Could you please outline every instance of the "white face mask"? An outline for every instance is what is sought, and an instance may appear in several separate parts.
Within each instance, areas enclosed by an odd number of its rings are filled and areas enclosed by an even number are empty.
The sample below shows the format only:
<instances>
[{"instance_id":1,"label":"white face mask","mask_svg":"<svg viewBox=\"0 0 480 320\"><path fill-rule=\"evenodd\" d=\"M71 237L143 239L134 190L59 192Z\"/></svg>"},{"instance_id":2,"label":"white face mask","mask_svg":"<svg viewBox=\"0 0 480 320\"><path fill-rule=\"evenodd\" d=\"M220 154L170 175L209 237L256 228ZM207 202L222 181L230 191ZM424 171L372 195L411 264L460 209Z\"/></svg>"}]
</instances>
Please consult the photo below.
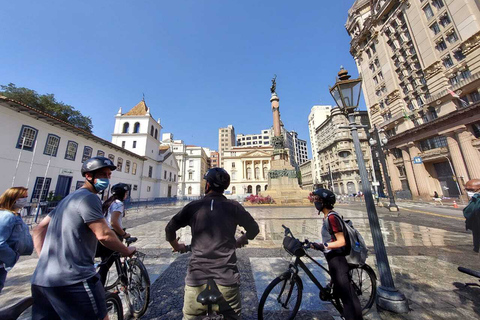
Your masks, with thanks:
<instances>
[{"instance_id":1,"label":"white face mask","mask_svg":"<svg viewBox=\"0 0 480 320\"><path fill-rule=\"evenodd\" d=\"M17 199L14 205L14 208L19 209L20 209L26 206L27 204L28 206L28 199L26 198L20 198L18 199Z\"/></svg>"},{"instance_id":2,"label":"white face mask","mask_svg":"<svg viewBox=\"0 0 480 320\"><path fill-rule=\"evenodd\" d=\"M467 191L467 194L469 198L472 198L476 193L475 192Z\"/></svg>"}]
</instances>

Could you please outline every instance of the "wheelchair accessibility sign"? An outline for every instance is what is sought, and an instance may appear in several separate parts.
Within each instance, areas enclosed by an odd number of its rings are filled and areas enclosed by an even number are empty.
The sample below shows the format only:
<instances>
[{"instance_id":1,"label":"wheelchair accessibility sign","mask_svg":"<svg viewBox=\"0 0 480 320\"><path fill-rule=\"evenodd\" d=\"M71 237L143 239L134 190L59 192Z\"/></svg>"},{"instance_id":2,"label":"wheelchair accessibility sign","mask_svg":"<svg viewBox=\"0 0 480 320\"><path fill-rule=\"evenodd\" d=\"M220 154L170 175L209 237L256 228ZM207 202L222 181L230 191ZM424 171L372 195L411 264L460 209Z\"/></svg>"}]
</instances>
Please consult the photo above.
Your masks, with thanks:
<instances>
[{"instance_id":1,"label":"wheelchair accessibility sign","mask_svg":"<svg viewBox=\"0 0 480 320\"><path fill-rule=\"evenodd\" d=\"M413 159L413 163L416 164L421 164L423 163L422 158L417 156L418 157L414 157Z\"/></svg>"}]
</instances>

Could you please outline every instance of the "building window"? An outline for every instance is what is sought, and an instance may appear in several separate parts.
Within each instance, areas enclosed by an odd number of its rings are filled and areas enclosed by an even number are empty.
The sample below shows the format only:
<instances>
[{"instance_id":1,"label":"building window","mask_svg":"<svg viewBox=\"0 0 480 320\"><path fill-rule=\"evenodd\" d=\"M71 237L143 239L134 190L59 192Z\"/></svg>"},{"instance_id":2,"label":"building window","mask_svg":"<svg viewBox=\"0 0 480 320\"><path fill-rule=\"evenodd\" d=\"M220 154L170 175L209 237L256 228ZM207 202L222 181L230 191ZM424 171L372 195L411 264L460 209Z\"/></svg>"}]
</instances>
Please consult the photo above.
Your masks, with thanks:
<instances>
[{"instance_id":1,"label":"building window","mask_svg":"<svg viewBox=\"0 0 480 320\"><path fill-rule=\"evenodd\" d=\"M113 154L109 154L108 156L108 160L109 159L114 163L115 160L115 156Z\"/></svg>"},{"instance_id":2,"label":"building window","mask_svg":"<svg viewBox=\"0 0 480 320\"><path fill-rule=\"evenodd\" d=\"M121 144L122 148L125 148L126 142L124 141L123 140Z\"/></svg>"},{"instance_id":3,"label":"building window","mask_svg":"<svg viewBox=\"0 0 480 320\"><path fill-rule=\"evenodd\" d=\"M23 125L21 129L19 138L17 142L16 148L22 149L25 150L32 151L34 146L37 135L38 130L34 128L29 126Z\"/></svg>"},{"instance_id":4,"label":"building window","mask_svg":"<svg viewBox=\"0 0 480 320\"><path fill-rule=\"evenodd\" d=\"M43 177L37 177L35 182L34 189L32 195L31 200L36 199L39 201L46 201L46 200L51 182L51 178L46 178L45 181Z\"/></svg>"},{"instance_id":5,"label":"building window","mask_svg":"<svg viewBox=\"0 0 480 320\"><path fill-rule=\"evenodd\" d=\"M158 137L158 129L155 129L155 131L154 138L157 139Z\"/></svg>"},{"instance_id":6,"label":"building window","mask_svg":"<svg viewBox=\"0 0 480 320\"><path fill-rule=\"evenodd\" d=\"M68 141L65 155L65 159L73 161L75 161L76 154L78 146L78 145L76 142L72 141Z\"/></svg>"},{"instance_id":7,"label":"building window","mask_svg":"<svg viewBox=\"0 0 480 320\"><path fill-rule=\"evenodd\" d=\"M137 167L137 163L134 162L132 168L132 174L135 175L136 175Z\"/></svg>"},{"instance_id":8,"label":"building window","mask_svg":"<svg viewBox=\"0 0 480 320\"><path fill-rule=\"evenodd\" d=\"M191 172L188 173L188 178L189 180L193 180L193 173Z\"/></svg>"},{"instance_id":9,"label":"building window","mask_svg":"<svg viewBox=\"0 0 480 320\"><path fill-rule=\"evenodd\" d=\"M154 135L154 129L153 125L151 125L150 134L153 138Z\"/></svg>"},{"instance_id":10,"label":"building window","mask_svg":"<svg viewBox=\"0 0 480 320\"><path fill-rule=\"evenodd\" d=\"M151 166L149 166L148 175L149 178L152 178L153 174L153 167Z\"/></svg>"},{"instance_id":11,"label":"building window","mask_svg":"<svg viewBox=\"0 0 480 320\"><path fill-rule=\"evenodd\" d=\"M232 194L236 194L236 188L234 185L232 188Z\"/></svg>"},{"instance_id":12,"label":"building window","mask_svg":"<svg viewBox=\"0 0 480 320\"><path fill-rule=\"evenodd\" d=\"M125 122L123 126L122 134L123 133L128 133L129 127L129 123L127 122Z\"/></svg>"},{"instance_id":13,"label":"building window","mask_svg":"<svg viewBox=\"0 0 480 320\"><path fill-rule=\"evenodd\" d=\"M60 140L60 137L57 136L52 134L48 134L47 140L46 143L44 150L44 154L47 155L56 157L59 144Z\"/></svg>"},{"instance_id":14,"label":"building window","mask_svg":"<svg viewBox=\"0 0 480 320\"><path fill-rule=\"evenodd\" d=\"M458 49L454 51L454 56L457 61L461 61L461 60L465 59L465 54L464 56L463 52L461 48L458 48Z\"/></svg>"},{"instance_id":15,"label":"building window","mask_svg":"<svg viewBox=\"0 0 480 320\"><path fill-rule=\"evenodd\" d=\"M443 7L444 7L443 1L441 0L433 0L432 3L433 5L437 10Z\"/></svg>"},{"instance_id":16,"label":"building window","mask_svg":"<svg viewBox=\"0 0 480 320\"><path fill-rule=\"evenodd\" d=\"M82 163L91 158L92 156L93 149L91 147L87 146L85 146L83 151L82 162Z\"/></svg>"},{"instance_id":17,"label":"building window","mask_svg":"<svg viewBox=\"0 0 480 320\"><path fill-rule=\"evenodd\" d=\"M439 20L439 22L442 27L446 27L447 25L451 23L451 21L447 13L445 13Z\"/></svg>"},{"instance_id":18,"label":"building window","mask_svg":"<svg viewBox=\"0 0 480 320\"><path fill-rule=\"evenodd\" d=\"M420 141L420 150L425 151L438 148L447 147L447 142L446 137L442 136L437 136L430 138Z\"/></svg>"},{"instance_id":19,"label":"building window","mask_svg":"<svg viewBox=\"0 0 480 320\"><path fill-rule=\"evenodd\" d=\"M125 173L129 173L130 172L130 168L131 162L128 160L126 160Z\"/></svg>"},{"instance_id":20,"label":"building window","mask_svg":"<svg viewBox=\"0 0 480 320\"><path fill-rule=\"evenodd\" d=\"M452 31L451 33L447 35L446 39L449 43L453 43L457 41L458 40L458 36L457 36L455 31Z\"/></svg>"},{"instance_id":21,"label":"building window","mask_svg":"<svg viewBox=\"0 0 480 320\"><path fill-rule=\"evenodd\" d=\"M150 186L147 186L147 192L150 192L151 188Z\"/></svg>"},{"instance_id":22,"label":"building window","mask_svg":"<svg viewBox=\"0 0 480 320\"><path fill-rule=\"evenodd\" d=\"M460 73L460 77L462 81L467 79L471 77L471 73L469 69L468 68L463 70Z\"/></svg>"},{"instance_id":23,"label":"building window","mask_svg":"<svg viewBox=\"0 0 480 320\"><path fill-rule=\"evenodd\" d=\"M103 150L98 150L97 152L97 156L100 157L104 157L105 156L105 152L101 151Z\"/></svg>"},{"instance_id":24,"label":"building window","mask_svg":"<svg viewBox=\"0 0 480 320\"><path fill-rule=\"evenodd\" d=\"M472 101L472 102L476 103L474 102L480 101L480 95L478 91L473 91L475 92L470 93L470 98Z\"/></svg>"},{"instance_id":25,"label":"building window","mask_svg":"<svg viewBox=\"0 0 480 320\"><path fill-rule=\"evenodd\" d=\"M443 60L443 66L444 64L445 68L449 68L453 66L453 61L450 56L451 55L447 55Z\"/></svg>"},{"instance_id":26,"label":"building window","mask_svg":"<svg viewBox=\"0 0 480 320\"><path fill-rule=\"evenodd\" d=\"M440 28L437 23L436 21L435 23L434 23L430 26L430 30L432 31L434 35L438 34L440 32Z\"/></svg>"},{"instance_id":27,"label":"building window","mask_svg":"<svg viewBox=\"0 0 480 320\"><path fill-rule=\"evenodd\" d=\"M189 195L193 194L192 193L192 188L190 185L187 190L188 190L187 193Z\"/></svg>"},{"instance_id":28,"label":"building window","mask_svg":"<svg viewBox=\"0 0 480 320\"><path fill-rule=\"evenodd\" d=\"M136 148L136 146L137 142L135 141L133 141L133 143L132 148Z\"/></svg>"},{"instance_id":29,"label":"building window","mask_svg":"<svg viewBox=\"0 0 480 320\"><path fill-rule=\"evenodd\" d=\"M480 138L480 123L473 123L472 126L473 133L476 138Z\"/></svg>"},{"instance_id":30,"label":"building window","mask_svg":"<svg viewBox=\"0 0 480 320\"><path fill-rule=\"evenodd\" d=\"M176 182L176 174L174 174L173 177L173 181Z\"/></svg>"},{"instance_id":31,"label":"building window","mask_svg":"<svg viewBox=\"0 0 480 320\"><path fill-rule=\"evenodd\" d=\"M137 121L134 125L134 129L133 133L139 133L140 125L139 121L138 123Z\"/></svg>"},{"instance_id":32,"label":"building window","mask_svg":"<svg viewBox=\"0 0 480 320\"><path fill-rule=\"evenodd\" d=\"M167 178L167 171L164 171L164 180L168 179Z\"/></svg>"},{"instance_id":33,"label":"building window","mask_svg":"<svg viewBox=\"0 0 480 320\"><path fill-rule=\"evenodd\" d=\"M423 9L424 12L426 16L427 20L428 20L434 16L433 12L429 4L427 4Z\"/></svg>"},{"instance_id":34,"label":"building window","mask_svg":"<svg viewBox=\"0 0 480 320\"><path fill-rule=\"evenodd\" d=\"M122 171L123 167L123 159L120 157L118 157L117 162L117 166L116 170L120 172Z\"/></svg>"},{"instance_id":35,"label":"building window","mask_svg":"<svg viewBox=\"0 0 480 320\"><path fill-rule=\"evenodd\" d=\"M235 168L235 162L232 162L232 166L230 167Z\"/></svg>"},{"instance_id":36,"label":"building window","mask_svg":"<svg viewBox=\"0 0 480 320\"><path fill-rule=\"evenodd\" d=\"M194 165L194 161L193 160L189 160L189 167L193 167Z\"/></svg>"},{"instance_id":37,"label":"building window","mask_svg":"<svg viewBox=\"0 0 480 320\"><path fill-rule=\"evenodd\" d=\"M445 42L442 37L439 41L438 43L437 41L436 49L441 52L447 49L447 47Z\"/></svg>"},{"instance_id":38,"label":"building window","mask_svg":"<svg viewBox=\"0 0 480 320\"><path fill-rule=\"evenodd\" d=\"M459 82L459 78L458 75L454 75L453 77L449 78L449 82L452 86L457 84Z\"/></svg>"}]
</instances>

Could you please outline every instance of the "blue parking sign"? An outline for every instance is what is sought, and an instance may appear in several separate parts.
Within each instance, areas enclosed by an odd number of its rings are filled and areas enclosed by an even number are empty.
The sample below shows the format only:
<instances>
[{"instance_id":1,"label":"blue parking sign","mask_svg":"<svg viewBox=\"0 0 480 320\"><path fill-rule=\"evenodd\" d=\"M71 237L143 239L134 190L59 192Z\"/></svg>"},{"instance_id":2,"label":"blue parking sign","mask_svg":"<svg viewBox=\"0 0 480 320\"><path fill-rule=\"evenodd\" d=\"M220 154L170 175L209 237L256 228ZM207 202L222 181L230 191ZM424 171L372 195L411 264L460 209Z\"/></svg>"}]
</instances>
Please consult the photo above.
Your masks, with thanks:
<instances>
[{"instance_id":1,"label":"blue parking sign","mask_svg":"<svg viewBox=\"0 0 480 320\"><path fill-rule=\"evenodd\" d=\"M421 157L417 156L418 157L414 157L413 162L415 164L422 164L423 162Z\"/></svg>"}]
</instances>

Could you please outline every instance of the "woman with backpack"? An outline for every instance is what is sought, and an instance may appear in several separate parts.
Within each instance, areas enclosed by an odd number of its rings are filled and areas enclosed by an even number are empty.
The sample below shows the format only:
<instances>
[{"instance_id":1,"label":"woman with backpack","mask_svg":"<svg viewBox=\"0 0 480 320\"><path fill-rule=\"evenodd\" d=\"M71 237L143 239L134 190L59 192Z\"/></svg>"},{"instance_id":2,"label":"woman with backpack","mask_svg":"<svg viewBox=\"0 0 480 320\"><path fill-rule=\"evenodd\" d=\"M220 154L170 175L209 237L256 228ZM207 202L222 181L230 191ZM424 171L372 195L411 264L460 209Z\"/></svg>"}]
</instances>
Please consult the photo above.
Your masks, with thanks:
<instances>
[{"instance_id":1,"label":"woman with backpack","mask_svg":"<svg viewBox=\"0 0 480 320\"><path fill-rule=\"evenodd\" d=\"M338 295L343 303L344 311L343 317L347 320L359 320L363 319L361 305L353 287L350 281L349 272L349 267L345 256L349 254L350 250L350 245L344 234L345 227L343 220L333 209L336 201L335 196L330 190L324 189L317 189L311 194L315 207L318 211L318 215L323 214L323 225L321 233L323 243L312 243L311 247L317 250L324 252L329 268L329 270L334 288L334 294Z\"/></svg>"},{"instance_id":2,"label":"woman with backpack","mask_svg":"<svg viewBox=\"0 0 480 320\"><path fill-rule=\"evenodd\" d=\"M122 224L122 218L124 215L124 202L128 197L129 186L123 183L119 183L111 187L112 196L105 201L101 207L108 225L116 234L121 241L130 237L130 234L125 231ZM102 262L107 259L112 255L113 251L105 247L99 242L97 246L97 253L95 255L102 258ZM100 267L99 273L102 284L105 285L108 272L114 260L110 258L110 261Z\"/></svg>"}]
</instances>

